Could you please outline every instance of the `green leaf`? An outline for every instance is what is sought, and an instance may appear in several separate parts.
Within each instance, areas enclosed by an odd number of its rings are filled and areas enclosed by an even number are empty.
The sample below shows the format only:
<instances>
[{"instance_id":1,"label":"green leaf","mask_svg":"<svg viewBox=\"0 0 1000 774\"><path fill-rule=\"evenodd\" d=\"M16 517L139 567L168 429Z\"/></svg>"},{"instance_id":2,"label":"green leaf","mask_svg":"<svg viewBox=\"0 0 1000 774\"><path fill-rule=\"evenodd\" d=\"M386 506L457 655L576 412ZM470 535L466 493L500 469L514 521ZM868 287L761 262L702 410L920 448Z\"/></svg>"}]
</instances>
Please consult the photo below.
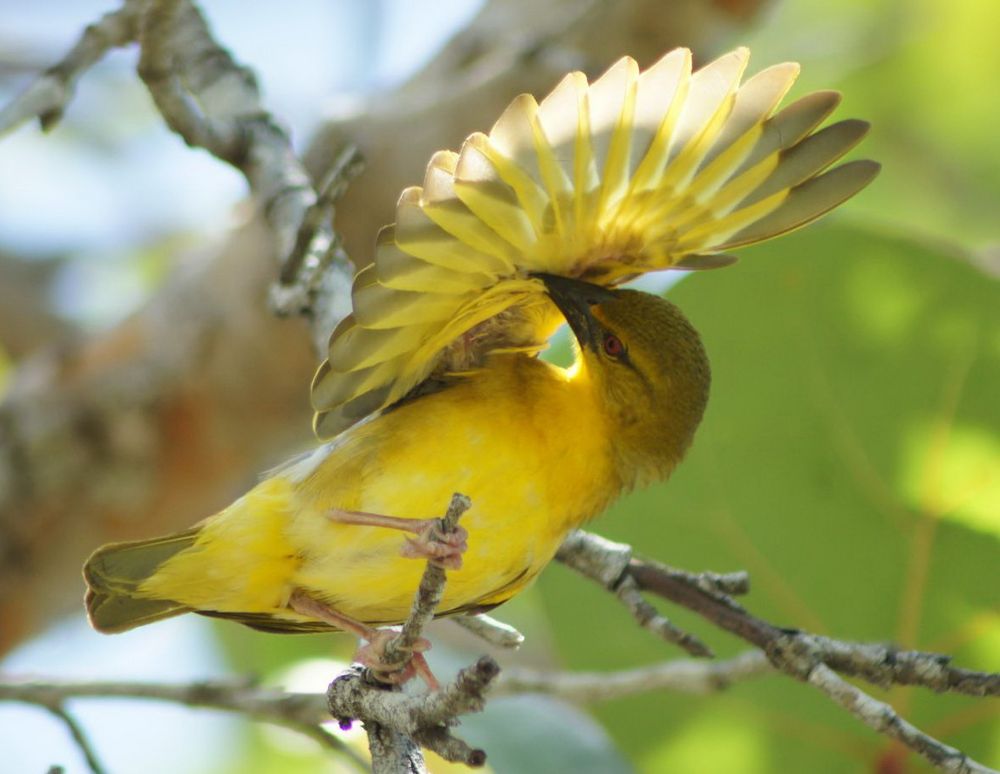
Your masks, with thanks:
<instances>
[{"instance_id":1,"label":"green leaf","mask_svg":"<svg viewBox=\"0 0 1000 774\"><path fill-rule=\"evenodd\" d=\"M800 95L811 89L836 88L845 94L838 116L868 119L873 129L855 155L878 159L884 170L864 196L845 204L844 210L858 217L891 225L902 232L923 233L973 249L1000 241L996 204L1000 196L1000 154L996 153L996 127L1000 117L1000 100L993 98L1000 65L1000 48L996 44L996 31L1000 26L1000 6L988 0L907 0L849 0L837 4L819 0L802 0L778 4L763 24L745 40L754 52L753 70L787 58L802 62L803 72L793 94Z\"/></svg>"}]
</instances>

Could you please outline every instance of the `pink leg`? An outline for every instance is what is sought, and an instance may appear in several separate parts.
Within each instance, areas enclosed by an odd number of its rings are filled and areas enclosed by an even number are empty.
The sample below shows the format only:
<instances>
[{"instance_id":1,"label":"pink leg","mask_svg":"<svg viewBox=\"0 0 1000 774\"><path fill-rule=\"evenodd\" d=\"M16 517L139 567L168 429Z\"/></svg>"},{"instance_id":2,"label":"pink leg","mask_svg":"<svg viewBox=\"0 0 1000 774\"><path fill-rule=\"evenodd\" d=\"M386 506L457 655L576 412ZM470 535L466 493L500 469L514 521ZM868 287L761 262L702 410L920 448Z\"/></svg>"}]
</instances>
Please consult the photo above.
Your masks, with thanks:
<instances>
[{"instance_id":1,"label":"pink leg","mask_svg":"<svg viewBox=\"0 0 1000 774\"><path fill-rule=\"evenodd\" d=\"M467 531L460 526L448 534L441 534L437 528L438 519L408 519L377 514L339 509L331 509L327 514L327 518L338 523L388 528L413 533L416 537L408 538L401 552L405 558L423 558L447 569L458 570L462 565L462 555L467 549Z\"/></svg>"},{"instance_id":2,"label":"pink leg","mask_svg":"<svg viewBox=\"0 0 1000 774\"><path fill-rule=\"evenodd\" d=\"M384 660L386 644L398 634L390 629L376 629L340 613L328 605L316 599L300 588L292 593L288 606L299 613L328 623L339 629L352 633L367 642L355 652L354 660L372 669L378 679L389 684L402 684L418 674L431 690L439 690L439 684L429 667L422 652L431 648L430 642L423 637L418 640L409 656L403 662L388 664Z\"/></svg>"}]
</instances>

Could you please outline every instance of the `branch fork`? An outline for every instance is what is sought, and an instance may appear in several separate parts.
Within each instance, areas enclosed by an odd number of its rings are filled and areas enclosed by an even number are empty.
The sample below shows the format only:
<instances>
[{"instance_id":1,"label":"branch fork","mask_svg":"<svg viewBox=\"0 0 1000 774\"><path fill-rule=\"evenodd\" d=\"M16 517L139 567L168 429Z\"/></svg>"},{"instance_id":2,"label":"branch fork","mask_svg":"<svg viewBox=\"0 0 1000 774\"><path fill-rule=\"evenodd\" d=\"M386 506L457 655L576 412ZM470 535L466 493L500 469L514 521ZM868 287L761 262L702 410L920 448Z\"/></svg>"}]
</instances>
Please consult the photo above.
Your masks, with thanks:
<instances>
[{"instance_id":1,"label":"branch fork","mask_svg":"<svg viewBox=\"0 0 1000 774\"><path fill-rule=\"evenodd\" d=\"M440 688L430 675L430 694L415 696L400 693L393 674L406 675L412 668L412 656L421 646L423 629L433 618L443 595L446 579L446 566L432 556L427 562L408 617L398 633L384 644L383 662L397 667L386 680L382 670L354 666L333 680L327 691L327 704L330 712L342 727L359 718L367 731L374 772L425 771L420 746L432 750L447 760L477 767L486 763L486 752L471 746L451 733L461 714L481 711L485 705L486 693L500 673L500 667L492 657L484 656L458 673L454 681ZM459 532L459 518L471 505L469 497L456 493L452 498L445 516L431 525L430 534L445 541Z\"/></svg>"},{"instance_id":2,"label":"branch fork","mask_svg":"<svg viewBox=\"0 0 1000 774\"><path fill-rule=\"evenodd\" d=\"M857 677L884 688L893 684L920 685L939 692L954 692L977 696L1000 696L1000 675L951 667L949 658L939 654L898 650L884 645L847 642L780 627L757 618L733 600L730 595L746 593L750 588L747 573L721 575L713 573L692 574L633 556L631 548L578 530L568 537L556 558L604 587L625 604L640 625L693 653L691 643L701 642L670 625L641 596L642 591L653 593L687 608L755 646L776 669L818 689L873 730L897 740L941 770L955 774L982 774L993 771L960 751L938 741L899 716L891 706L872 697L840 676Z\"/></svg>"}]
</instances>

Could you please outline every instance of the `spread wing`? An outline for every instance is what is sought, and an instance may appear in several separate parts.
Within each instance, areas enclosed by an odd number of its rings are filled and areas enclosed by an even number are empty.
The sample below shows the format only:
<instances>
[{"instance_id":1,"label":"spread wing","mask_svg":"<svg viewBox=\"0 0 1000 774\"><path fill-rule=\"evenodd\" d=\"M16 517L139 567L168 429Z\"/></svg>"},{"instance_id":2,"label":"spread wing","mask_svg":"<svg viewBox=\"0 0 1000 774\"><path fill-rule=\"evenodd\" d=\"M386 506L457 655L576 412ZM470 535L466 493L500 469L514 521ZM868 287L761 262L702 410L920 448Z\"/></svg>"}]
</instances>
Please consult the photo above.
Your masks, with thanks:
<instances>
[{"instance_id":1,"label":"spread wing","mask_svg":"<svg viewBox=\"0 0 1000 774\"><path fill-rule=\"evenodd\" d=\"M879 171L874 161L855 161L827 169L863 137L869 125L849 119L815 130L840 102L837 92L815 92L775 112L799 72L797 63L773 65L740 85L750 52L738 48L692 74L690 51L677 48L641 74L632 58L622 58L591 85L581 72L570 73L540 104L527 94L515 99L488 133L470 135L459 153L439 152L430 161L422 187L406 188L397 206L395 223L379 233L374 262L358 273L352 290L353 311L331 335L328 357L315 376L312 391L317 435L329 438L361 418L400 399L430 376L475 368L488 353L500 350L538 352L561 320L534 273L546 272L613 286L650 270L715 268L735 261L723 251L771 238L812 221L862 189Z\"/></svg>"}]
</instances>

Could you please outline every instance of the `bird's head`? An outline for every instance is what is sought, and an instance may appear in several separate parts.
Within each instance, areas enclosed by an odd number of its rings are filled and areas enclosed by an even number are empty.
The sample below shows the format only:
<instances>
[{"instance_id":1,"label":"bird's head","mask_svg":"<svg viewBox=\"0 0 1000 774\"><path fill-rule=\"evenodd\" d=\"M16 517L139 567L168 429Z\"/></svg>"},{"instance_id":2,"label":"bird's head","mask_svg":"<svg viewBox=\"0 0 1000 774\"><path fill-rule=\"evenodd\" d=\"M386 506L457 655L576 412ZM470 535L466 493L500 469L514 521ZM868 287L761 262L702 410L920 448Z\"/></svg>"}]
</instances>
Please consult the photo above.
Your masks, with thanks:
<instances>
[{"instance_id":1,"label":"bird's head","mask_svg":"<svg viewBox=\"0 0 1000 774\"><path fill-rule=\"evenodd\" d=\"M676 306L658 296L634 290L614 290L571 279L544 274L546 290L571 327L579 344L578 365L579 375L590 383L609 421L618 468L625 485L640 485L667 477L688 449L707 405L710 381L710 366L698 333Z\"/></svg>"}]
</instances>

